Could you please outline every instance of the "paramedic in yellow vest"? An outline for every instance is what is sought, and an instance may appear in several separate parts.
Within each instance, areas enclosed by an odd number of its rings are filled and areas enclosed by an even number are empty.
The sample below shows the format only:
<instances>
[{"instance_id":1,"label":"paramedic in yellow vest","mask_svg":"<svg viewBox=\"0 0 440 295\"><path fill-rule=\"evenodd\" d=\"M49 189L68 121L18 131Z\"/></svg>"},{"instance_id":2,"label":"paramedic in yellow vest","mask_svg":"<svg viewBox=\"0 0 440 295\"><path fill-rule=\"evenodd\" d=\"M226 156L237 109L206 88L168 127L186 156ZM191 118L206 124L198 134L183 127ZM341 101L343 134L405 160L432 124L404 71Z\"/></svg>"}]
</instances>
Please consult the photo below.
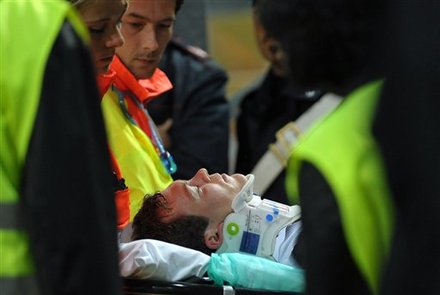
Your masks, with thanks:
<instances>
[{"instance_id":1,"label":"paramedic in yellow vest","mask_svg":"<svg viewBox=\"0 0 440 295\"><path fill-rule=\"evenodd\" d=\"M114 202L111 188L112 180L106 144L105 129L100 115L99 100L88 50L83 41L88 39L87 31L67 1L29 1L0 1L0 92L1 96L0 137L0 293L9 295L58 294L122 294L118 273Z\"/></svg>"},{"instance_id":2,"label":"paramedic in yellow vest","mask_svg":"<svg viewBox=\"0 0 440 295\"><path fill-rule=\"evenodd\" d=\"M151 0L130 0L128 9L122 18L122 26L121 30L125 41L124 45L116 49L117 55L112 63L111 68L116 74L113 84L102 100L102 105L111 149L119 165L126 184L130 191L130 218L132 219L139 209L145 194L151 194L164 189L172 182L171 174L175 172L177 168L171 155L165 150L158 132L144 105L152 98L172 88L172 84L163 72L157 68L163 52L172 35L173 27L176 15L183 1L179 0L163 0L159 1Z\"/></svg>"},{"instance_id":3,"label":"paramedic in yellow vest","mask_svg":"<svg viewBox=\"0 0 440 295\"><path fill-rule=\"evenodd\" d=\"M381 156L371 131L371 127L377 101L381 90L383 74L380 61L382 14L383 9L381 0L366 1L360 0L341 1L337 0L320 1L282 0L276 1L276 5L271 5L269 0L265 0L265 9L272 9L272 18L262 20L270 32L280 40L287 56L287 62L292 82L299 87L318 87L346 98L332 113L317 122L292 150L286 183L290 201L301 204L302 210L303 231L296 249L306 272L307 294L378 294L382 271L387 259L392 231L393 211Z\"/></svg>"}]
</instances>

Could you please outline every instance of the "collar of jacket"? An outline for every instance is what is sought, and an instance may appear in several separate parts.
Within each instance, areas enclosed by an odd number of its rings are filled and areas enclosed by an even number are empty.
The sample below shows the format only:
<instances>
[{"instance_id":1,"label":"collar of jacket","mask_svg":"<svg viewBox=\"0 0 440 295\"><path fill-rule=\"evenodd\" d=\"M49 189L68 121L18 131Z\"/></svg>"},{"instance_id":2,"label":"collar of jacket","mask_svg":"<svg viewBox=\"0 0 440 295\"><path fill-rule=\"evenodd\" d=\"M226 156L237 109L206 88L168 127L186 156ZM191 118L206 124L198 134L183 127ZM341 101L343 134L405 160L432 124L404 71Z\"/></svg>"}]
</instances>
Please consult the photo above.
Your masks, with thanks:
<instances>
[{"instance_id":1,"label":"collar of jacket","mask_svg":"<svg viewBox=\"0 0 440 295\"><path fill-rule=\"evenodd\" d=\"M116 72L111 69L109 69L109 70L107 73L99 75L96 77L99 90L101 95L101 99L110 87L110 86L113 82L115 80Z\"/></svg>"},{"instance_id":2,"label":"collar of jacket","mask_svg":"<svg viewBox=\"0 0 440 295\"><path fill-rule=\"evenodd\" d=\"M152 98L157 96L173 88L173 86L168 78L164 72L157 68L153 74L150 78L146 79L137 80L134 76L129 70L121 61L116 55L111 65L111 69L116 72L116 76L114 81L115 85L119 90L123 91L131 91L138 100L142 103L146 103Z\"/></svg>"}]
</instances>

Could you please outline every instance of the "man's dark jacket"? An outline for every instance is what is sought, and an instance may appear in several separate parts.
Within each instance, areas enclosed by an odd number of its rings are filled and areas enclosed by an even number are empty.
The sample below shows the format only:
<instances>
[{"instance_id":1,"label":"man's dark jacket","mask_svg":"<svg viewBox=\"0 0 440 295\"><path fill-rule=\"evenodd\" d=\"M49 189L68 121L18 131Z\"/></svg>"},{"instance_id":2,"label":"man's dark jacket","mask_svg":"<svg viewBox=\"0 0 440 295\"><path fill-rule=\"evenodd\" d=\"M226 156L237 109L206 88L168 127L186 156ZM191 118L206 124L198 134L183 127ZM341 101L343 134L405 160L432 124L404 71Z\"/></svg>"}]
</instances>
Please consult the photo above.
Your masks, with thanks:
<instances>
[{"instance_id":1,"label":"man's dark jacket","mask_svg":"<svg viewBox=\"0 0 440 295\"><path fill-rule=\"evenodd\" d=\"M158 125L163 123L166 119L171 118L173 123L169 133L171 145L168 150L173 156L177 165L177 172L171 176L175 179L189 179L201 168L206 168L210 172L224 173L228 171L229 119L229 107L226 99L225 88L227 81L227 73L200 49L186 45L173 38L168 46L158 67L165 72L174 86L172 90L152 100L148 105L148 109L153 119Z\"/></svg>"},{"instance_id":2,"label":"man's dark jacket","mask_svg":"<svg viewBox=\"0 0 440 295\"><path fill-rule=\"evenodd\" d=\"M249 174L268 149L270 143L275 142L275 135L278 130L289 122L295 120L316 101L320 98L320 93L317 91L301 92L293 90L286 79L275 76L270 69L261 83L254 87L242 97L234 98L241 100L240 108L238 112L237 125L238 149L237 159L235 169L236 173ZM285 175L285 171L283 170L263 195L266 198L287 204L290 203L288 201L284 183Z\"/></svg>"}]
</instances>

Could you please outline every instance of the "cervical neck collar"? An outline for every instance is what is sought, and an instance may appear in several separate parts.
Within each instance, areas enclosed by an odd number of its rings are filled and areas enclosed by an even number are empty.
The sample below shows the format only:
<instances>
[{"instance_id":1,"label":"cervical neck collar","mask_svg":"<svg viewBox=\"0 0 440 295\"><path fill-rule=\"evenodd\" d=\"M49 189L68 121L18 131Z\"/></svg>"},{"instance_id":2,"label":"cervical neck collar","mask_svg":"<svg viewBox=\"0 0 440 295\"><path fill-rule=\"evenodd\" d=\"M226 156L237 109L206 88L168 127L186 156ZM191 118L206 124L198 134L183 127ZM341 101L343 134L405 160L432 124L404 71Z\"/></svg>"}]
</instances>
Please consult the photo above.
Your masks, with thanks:
<instances>
[{"instance_id":1,"label":"cervical neck collar","mask_svg":"<svg viewBox=\"0 0 440 295\"><path fill-rule=\"evenodd\" d=\"M217 253L232 252L243 252L273 259L276 238L281 229L292 223L300 218L300 210L299 206L290 206L269 200L262 199L258 196L253 194L253 189L254 175L248 175L246 184L234 199L231 206L233 212L225 218L223 229L223 242Z\"/></svg>"}]
</instances>

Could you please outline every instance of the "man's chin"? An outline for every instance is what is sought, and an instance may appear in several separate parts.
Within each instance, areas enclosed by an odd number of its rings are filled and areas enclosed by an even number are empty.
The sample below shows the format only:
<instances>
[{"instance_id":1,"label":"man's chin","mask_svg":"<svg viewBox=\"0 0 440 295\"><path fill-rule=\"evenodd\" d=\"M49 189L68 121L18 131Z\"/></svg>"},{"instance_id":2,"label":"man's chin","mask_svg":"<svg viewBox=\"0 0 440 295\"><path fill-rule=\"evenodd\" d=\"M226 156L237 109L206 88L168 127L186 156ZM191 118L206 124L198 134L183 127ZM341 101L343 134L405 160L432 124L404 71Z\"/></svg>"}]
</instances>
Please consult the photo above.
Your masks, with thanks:
<instances>
[{"instance_id":1,"label":"man's chin","mask_svg":"<svg viewBox=\"0 0 440 295\"><path fill-rule=\"evenodd\" d=\"M143 60L139 59L135 59L131 64L131 68L130 66L129 68L136 78L137 79L146 79L151 78L157 66L157 63L150 61Z\"/></svg>"},{"instance_id":2,"label":"man's chin","mask_svg":"<svg viewBox=\"0 0 440 295\"><path fill-rule=\"evenodd\" d=\"M153 74L154 70L148 70L148 71L144 69L138 69L134 71L132 71L132 72L136 78L136 79L140 80L147 79L151 78L152 74Z\"/></svg>"}]
</instances>

